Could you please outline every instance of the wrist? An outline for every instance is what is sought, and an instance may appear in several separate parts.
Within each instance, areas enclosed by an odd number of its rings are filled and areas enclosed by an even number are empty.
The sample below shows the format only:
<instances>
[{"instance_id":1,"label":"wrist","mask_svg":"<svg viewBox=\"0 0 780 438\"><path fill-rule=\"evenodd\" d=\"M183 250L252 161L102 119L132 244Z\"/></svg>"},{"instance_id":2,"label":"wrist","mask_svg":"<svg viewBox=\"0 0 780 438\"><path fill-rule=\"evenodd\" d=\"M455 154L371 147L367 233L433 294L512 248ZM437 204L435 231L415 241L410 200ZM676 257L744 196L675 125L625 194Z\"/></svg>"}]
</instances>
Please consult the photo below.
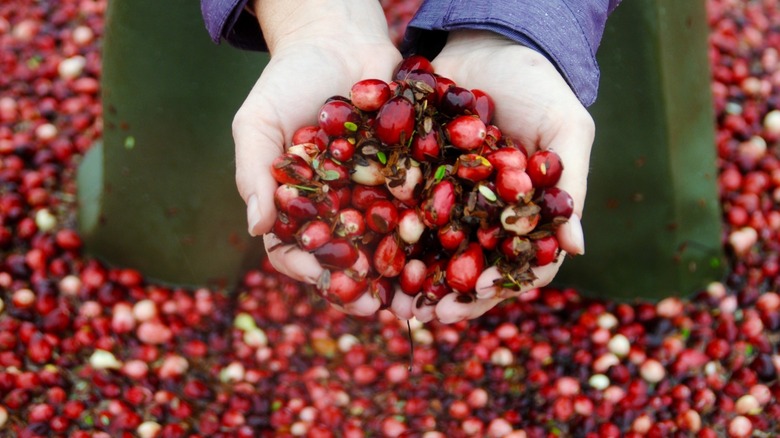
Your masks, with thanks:
<instances>
[{"instance_id":1,"label":"wrist","mask_svg":"<svg viewBox=\"0 0 780 438\"><path fill-rule=\"evenodd\" d=\"M370 43L384 43L389 41L386 18L379 2L363 0L249 0L247 6L253 10L263 32L270 54L284 47L298 43L321 44L334 43L348 48L353 42Z\"/></svg>"}]
</instances>

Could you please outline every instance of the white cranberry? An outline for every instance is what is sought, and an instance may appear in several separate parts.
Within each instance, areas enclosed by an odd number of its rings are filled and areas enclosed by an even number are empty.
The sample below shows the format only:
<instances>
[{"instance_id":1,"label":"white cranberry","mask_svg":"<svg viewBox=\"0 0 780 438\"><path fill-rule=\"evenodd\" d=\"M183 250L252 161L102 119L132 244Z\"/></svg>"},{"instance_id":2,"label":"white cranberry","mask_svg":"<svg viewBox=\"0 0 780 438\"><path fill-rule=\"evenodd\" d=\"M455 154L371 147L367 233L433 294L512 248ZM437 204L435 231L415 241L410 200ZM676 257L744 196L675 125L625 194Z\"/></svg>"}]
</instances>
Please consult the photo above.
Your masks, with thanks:
<instances>
[{"instance_id":1,"label":"white cranberry","mask_svg":"<svg viewBox=\"0 0 780 438\"><path fill-rule=\"evenodd\" d=\"M467 402L472 408L477 409L481 408L486 406L489 398L489 394L485 389L481 388L475 388L468 394L467 398Z\"/></svg>"},{"instance_id":2,"label":"white cranberry","mask_svg":"<svg viewBox=\"0 0 780 438\"><path fill-rule=\"evenodd\" d=\"M668 297L658 302L656 306L656 312L659 317L671 319L676 317L683 312L683 303L679 298L675 297Z\"/></svg>"},{"instance_id":3,"label":"white cranberry","mask_svg":"<svg viewBox=\"0 0 780 438\"><path fill-rule=\"evenodd\" d=\"M219 377L222 382L238 382L243 380L245 375L245 369L243 365L239 362L233 362L221 370Z\"/></svg>"},{"instance_id":4,"label":"white cranberry","mask_svg":"<svg viewBox=\"0 0 780 438\"><path fill-rule=\"evenodd\" d=\"M59 291L65 295L73 296L77 294L81 287L81 280L78 276L74 275L67 275L61 279L58 285Z\"/></svg>"},{"instance_id":5,"label":"white cranberry","mask_svg":"<svg viewBox=\"0 0 780 438\"><path fill-rule=\"evenodd\" d=\"M172 354L166 357L163 362L158 371L159 378L174 378L182 375L189 369L189 363L185 358L179 355Z\"/></svg>"},{"instance_id":6,"label":"white cranberry","mask_svg":"<svg viewBox=\"0 0 780 438\"><path fill-rule=\"evenodd\" d=\"M748 437L752 434L753 428L751 421L745 416L739 415L732 419L728 426L728 432L730 437L735 438L741 438Z\"/></svg>"},{"instance_id":7,"label":"white cranberry","mask_svg":"<svg viewBox=\"0 0 780 438\"><path fill-rule=\"evenodd\" d=\"M152 421L145 421L139 425L136 431L140 438L155 438L159 433L162 428L160 424L156 422Z\"/></svg>"},{"instance_id":8,"label":"white cranberry","mask_svg":"<svg viewBox=\"0 0 780 438\"><path fill-rule=\"evenodd\" d=\"M595 374L590 377L587 384L597 390L603 390L609 387L610 383L609 379L606 375L602 374Z\"/></svg>"},{"instance_id":9,"label":"white cranberry","mask_svg":"<svg viewBox=\"0 0 780 438\"><path fill-rule=\"evenodd\" d=\"M72 79L77 77L81 75L83 70L86 65L86 58L80 55L77 55L72 57L64 59L59 63L58 68L58 73L62 79Z\"/></svg>"},{"instance_id":10,"label":"white cranberry","mask_svg":"<svg viewBox=\"0 0 780 438\"><path fill-rule=\"evenodd\" d=\"M619 321L617 319L613 314L605 312L605 313L600 314L597 320L597 325L601 328L608 330L615 328L618 324Z\"/></svg>"},{"instance_id":11,"label":"white cranberry","mask_svg":"<svg viewBox=\"0 0 780 438\"><path fill-rule=\"evenodd\" d=\"M57 137L58 131L56 126L50 123L44 123L40 125L35 129L35 134L38 139L42 141L49 141Z\"/></svg>"},{"instance_id":12,"label":"white cranberry","mask_svg":"<svg viewBox=\"0 0 780 438\"><path fill-rule=\"evenodd\" d=\"M305 406L300 410L299 417L302 421L310 423L316 420L317 414L317 409L312 406Z\"/></svg>"},{"instance_id":13,"label":"white cranberry","mask_svg":"<svg viewBox=\"0 0 780 438\"><path fill-rule=\"evenodd\" d=\"M609 351L619 357L623 357L627 356L630 351L631 346L629 340L625 335L621 334L615 334L609 341L607 345Z\"/></svg>"},{"instance_id":14,"label":"white cranberry","mask_svg":"<svg viewBox=\"0 0 780 438\"><path fill-rule=\"evenodd\" d=\"M753 395L747 394L742 396L736 401L735 406L735 410L738 414L743 415L755 415L761 412L761 408L760 404L756 398Z\"/></svg>"},{"instance_id":15,"label":"white cranberry","mask_svg":"<svg viewBox=\"0 0 780 438\"><path fill-rule=\"evenodd\" d=\"M149 321L157 317L157 306L155 302L149 299L145 299L137 302L133 307L133 315L137 321L142 322Z\"/></svg>"},{"instance_id":16,"label":"white cranberry","mask_svg":"<svg viewBox=\"0 0 780 438\"><path fill-rule=\"evenodd\" d=\"M620 359L616 355L612 353L605 353L595 359L592 365L593 369L596 373L603 373L607 371L611 367L620 363Z\"/></svg>"},{"instance_id":17,"label":"white cranberry","mask_svg":"<svg viewBox=\"0 0 780 438\"><path fill-rule=\"evenodd\" d=\"M377 186L385 183L385 177L383 171L383 166L378 162L371 160L367 160L368 164L367 165L357 164L354 167L354 171L351 175L351 180L356 183L368 186Z\"/></svg>"},{"instance_id":18,"label":"white cranberry","mask_svg":"<svg viewBox=\"0 0 780 438\"><path fill-rule=\"evenodd\" d=\"M12 300L15 307L22 309L32 306L36 299L35 293L31 290L27 288L22 288L17 290L13 293Z\"/></svg>"},{"instance_id":19,"label":"white cranberry","mask_svg":"<svg viewBox=\"0 0 780 438\"><path fill-rule=\"evenodd\" d=\"M243 335L243 340L245 344L249 346L254 348L265 347L268 343L268 339L266 333L261 329L256 327L256 328L245 331Z\"/></svg>"},{"instance_id":20,"label":"white cranberry","mask_svg":"<svg viewBox=\"0 0 780 438\"><path fill-rule=\"evenodd\" d=\"M658 361L654 359L647 359L640 367L640 374L643 379L650 383L657 383L661 381L666 375L666 371L662 364Z\"/></svg>"},{"instance_id":21,"label":"white cranberry","mask_svg":"<svg viewBox=\"0 0 780 438\"><path fill-rule=\"evenodd\" d=\"M512 352L508 348L504 347L498 347L491 353L490 360L492 364L499 366L507 366L511 365L514 361L514 356Z\"/></svg>"},{"instance_id":22,"label":"white cranberry","mask_svg":"<svg viewBox=\"0 0 780 438\"><path fill-rule=\"evenodd\" d=\"M390 184L390 180L385 182L385 183L392 196L403 202L412 200L414 197L416 187L423 181L423 175L418 165L411 165L406 171L404 182L400 185ZM400 162L398 166L402 165Z\"/></svg>"},{"instance_id":23,"label":"white cranberry","mask_svg":"<svg viewBox=\"0 0 780 438\"><path fill-rule=\"evenodd\" d=\"M766 132L772 135L780 135L780 110L775 109L769 112L765 117L763 121L764 128Z\"/></svg>"},{"instance_id":24,"label":"white cranberry","mask_svg":"<svg viewBox=\"0 0 780 438\"><path fill-rule=\"evenodd\" d=\"M489 423L487 431L487 436L490 438L501 438L506 436L513 431L511 424L505 419L499 417L494 419Z\"/></svg>"},{"instance_id":25,"label":"white cranberry","mask_svg":"<svg viewBox=\"0 0 780 438\"><path fill-rule=\"evenodd\" d=\"M57 219L47 208L42 208L37 210L35 216L35 222L40 231L45 232L51 231L56 227L57 223Z\"/></svg>"},{"instance_id":26,"label":"white cranberry","mask_svg":"<svg viewBox=\"0 0 780 438\"><path fill-rule=\"evenodd\" d=\"M309 428L309 424L300 421L293 423L290 427L290 433L294 436L303 436L307 433Z\"/></svg>"},{"instance_id":27,"label":"white cranberry","mask_svg":"<svg viewBox=\"0 0 780 438\"><path fill-rule=\"evenodd\" d=\"M731 232L728 237L728 242L729 244L737 255L742 256L746 255L757 242L758 240L758 233L753 227L744 227Z\"/></svg>"},{"instance_id":28,"label":"white cranberry","mask_svg":"<svg viewBox=\"0 0 780 438\"><path fill-rule=\"evenodd\" d=\"M98 349L90 356L89 361L92 368L97 369L119 369L122 367L122 363L116 359L116 358L111 352L103 350Z\"/></svg>"},{"instance_id":29,"label":"white cranberry","mask_svg":"<svg viewBox=\"0 0 780 438\"><path fill-rule=\"evenodd\" d=\"M91 28L87 26L81 25L74 29L71 36L74 42L80 46L84 46L88 44L92 41L94 37L94 33Z\"/></svg>"}]
</instances>

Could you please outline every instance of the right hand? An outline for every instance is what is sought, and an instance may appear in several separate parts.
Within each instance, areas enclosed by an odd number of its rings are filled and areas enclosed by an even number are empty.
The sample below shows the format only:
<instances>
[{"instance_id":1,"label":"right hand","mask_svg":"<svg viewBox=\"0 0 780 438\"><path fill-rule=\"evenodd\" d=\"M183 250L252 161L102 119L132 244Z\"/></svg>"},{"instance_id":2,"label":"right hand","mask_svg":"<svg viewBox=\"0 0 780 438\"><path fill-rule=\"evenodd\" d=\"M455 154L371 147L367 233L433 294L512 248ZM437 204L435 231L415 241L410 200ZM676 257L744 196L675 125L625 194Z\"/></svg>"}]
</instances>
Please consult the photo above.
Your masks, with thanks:
<instances>
[{"instance_id":1,"label":"right hand","mask_svg":"<svg viewBox=\"0 0 780 438\"><path fill-rule=\"evenodd\" d=\"M318 0L265 0L257 2L256 12L272 58L235 116L233 126L236 155L236 181L238 190L247 205L248 228L251 235L265 235L265 242L270 261L279 272L301 281L315 283L323 269L313 256L290 245L269 251L275 245L274 236L269 233L277 215L273 199L277 185L270 173L272 161L283 152L298 128L317 124L316 115L327 98L336 95L347 96L353 83L372 77L390 82L394 69L401 60L401 55L388 37L386 18L379 2L344 0L323 2ZM378 300L367 293L362 298L345 309L348 313L371 314L378 308Z\"/></svg>"}]
</instances>

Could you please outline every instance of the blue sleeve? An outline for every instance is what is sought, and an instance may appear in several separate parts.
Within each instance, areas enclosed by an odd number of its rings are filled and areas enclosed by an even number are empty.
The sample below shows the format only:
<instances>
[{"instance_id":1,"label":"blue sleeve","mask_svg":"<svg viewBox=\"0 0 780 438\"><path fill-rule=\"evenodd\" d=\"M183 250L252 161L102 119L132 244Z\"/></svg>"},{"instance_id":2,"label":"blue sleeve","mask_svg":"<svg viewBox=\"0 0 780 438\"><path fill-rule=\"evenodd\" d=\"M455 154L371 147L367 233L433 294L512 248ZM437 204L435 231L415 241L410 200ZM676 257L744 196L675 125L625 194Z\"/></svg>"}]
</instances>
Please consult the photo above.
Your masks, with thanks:
<instances>
[{"instance_id":1,"label":"blue sleeve","mask_svg":"<svg viewBox=\"0 0 780 438\"><path fill-rule=\"evenodd\" d=\"M617 7L621 0L424 0L419 10L408 26L402 49L405 55L417 53L433 58L443 47L448 31L462 29L478 29L496 32L545 55L558 69L584 105L589 106L595 101L599 79L599 70L595 55L601 39L608 15ZM267 50L256 18L244 10L248 0L201 0L202 13L206 27L213 41L217 43L224 39L233 46L251 50Z\"/></svg>"},{"instance_id":2,"label":"blue sleeve","mask_svg":"<svg viewBox=\"0 0 780 438\"><path fill-rule=\"evenodd\" d=\"M430 57L435 56L445 44L447 31L462 29L477 29L493 31L539 52L546 56L558 69L585 107L591 105L596 100L599 78L599 70L595 55L601 39L608 15L616 8L621 0L425 0L408 27L402 48L405 54L418 53Z\"/></svg>"},{"instance_id":3,"label":"blue sleeve","mask_svg":"<svg viewBox=\"0 0 780 438\"><path fill-rule=\"evenodd\" d=\"M216 43L220 43L223 39L233 46L248 50L267 50L257 19L245 10L248 0L201 0L201 10L206 28L212 40Z\"/></svg>"}]
</instances>

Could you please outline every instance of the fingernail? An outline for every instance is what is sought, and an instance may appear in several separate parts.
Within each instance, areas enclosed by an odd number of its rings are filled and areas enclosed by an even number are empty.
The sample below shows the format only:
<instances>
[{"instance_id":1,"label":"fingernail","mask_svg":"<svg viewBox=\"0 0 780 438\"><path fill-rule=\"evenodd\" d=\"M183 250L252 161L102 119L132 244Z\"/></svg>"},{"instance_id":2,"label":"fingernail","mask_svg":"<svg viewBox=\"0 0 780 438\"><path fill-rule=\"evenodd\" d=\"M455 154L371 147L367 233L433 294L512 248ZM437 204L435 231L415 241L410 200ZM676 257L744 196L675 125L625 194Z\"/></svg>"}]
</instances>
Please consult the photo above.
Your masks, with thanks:
<instances>
[{"instance_id":1,"label":"fingernail","mask_svg":"<svg viewBox=\"0 0 780 438\"><path fill-rule=\"evenodd\" d=\"M574 245L575 249L575 254L580 255L584 255L585 251L584 234L579 216L573 213L569 220L570 224L569 230L571 241Z\"/></svg>"},{"instance_id":2,"label":"fingernail","mask_svg":"<svg viewBox=\"0 0 780 438\"><path fill-rule=\"evenodd\" d=\"M247 213L248 231L251 236L255 236L258 234L253 231L260 220L260 213L258 210L258 203L257 196L253 193L249 198L247 204Z\"/></svg>"}]
</instances>

